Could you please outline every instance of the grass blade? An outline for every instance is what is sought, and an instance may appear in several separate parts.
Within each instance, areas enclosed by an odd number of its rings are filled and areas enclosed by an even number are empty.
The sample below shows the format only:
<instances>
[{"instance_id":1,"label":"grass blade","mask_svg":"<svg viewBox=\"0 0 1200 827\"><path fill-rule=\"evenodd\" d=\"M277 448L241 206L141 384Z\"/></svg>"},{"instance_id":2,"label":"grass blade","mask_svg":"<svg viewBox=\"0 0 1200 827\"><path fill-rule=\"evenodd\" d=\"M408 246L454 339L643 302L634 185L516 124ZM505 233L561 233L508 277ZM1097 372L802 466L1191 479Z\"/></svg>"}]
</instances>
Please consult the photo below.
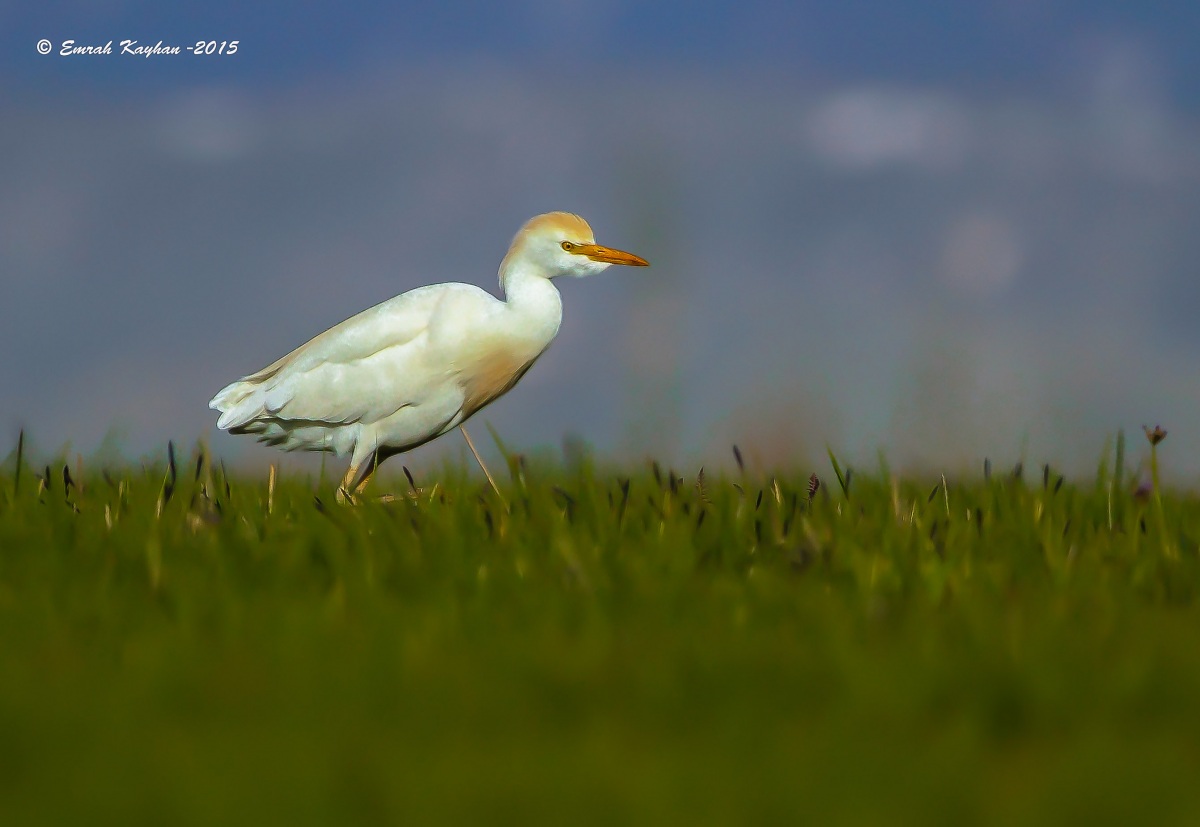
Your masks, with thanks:
<instances>
[{"instance_id":1,"label":"grass blade","mask_svg":"<svg viewBox=\"0 0 1200 827\"><path fill-rule=\"evenodd\" d=\"M842 468L831 448L827 447L827 454L844 496L849 499L849 479L847 474L843 472Z\"/></svg>"},{"instance_id":2,"label":"grass blade","mask_svg":"<svg viewBox=\"0 0 1200 827\"><path fill-rule=\"evenodd\" d=\"M24 460L24 450L25 436L23 427L19 432L18 442L16 456L16 463L14 483L14 500L19 493L21 480L22 467Z\"/></svg>"}]
</instances>

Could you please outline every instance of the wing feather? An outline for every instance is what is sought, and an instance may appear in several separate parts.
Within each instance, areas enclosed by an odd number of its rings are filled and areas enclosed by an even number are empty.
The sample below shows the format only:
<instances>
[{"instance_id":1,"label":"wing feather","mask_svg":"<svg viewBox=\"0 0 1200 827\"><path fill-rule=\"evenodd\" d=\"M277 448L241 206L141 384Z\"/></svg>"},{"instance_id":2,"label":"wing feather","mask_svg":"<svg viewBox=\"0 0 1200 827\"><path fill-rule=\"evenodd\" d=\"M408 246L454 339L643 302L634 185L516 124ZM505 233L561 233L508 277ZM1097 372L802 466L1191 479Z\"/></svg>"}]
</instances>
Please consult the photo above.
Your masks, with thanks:
<instances>
[{"instance_id":1,"label":"wing feather","mask_svg":"<svg viewBox=\"0 0 1200 827\"><path fill-rule=\"evenodd\" d=\"M333 327L268 366L222 389L210 403L210 407L221 412L217 427L236 431L257 430L255 423L296 421L343 424L372 422L420 402L439 382L437 366L428 364L425 356L430 326L440 309L449 305L459 312L481 308L498 301L478 287L462 284L441 284L415 289L374 306Z\"/></svg>"}]
</instances>

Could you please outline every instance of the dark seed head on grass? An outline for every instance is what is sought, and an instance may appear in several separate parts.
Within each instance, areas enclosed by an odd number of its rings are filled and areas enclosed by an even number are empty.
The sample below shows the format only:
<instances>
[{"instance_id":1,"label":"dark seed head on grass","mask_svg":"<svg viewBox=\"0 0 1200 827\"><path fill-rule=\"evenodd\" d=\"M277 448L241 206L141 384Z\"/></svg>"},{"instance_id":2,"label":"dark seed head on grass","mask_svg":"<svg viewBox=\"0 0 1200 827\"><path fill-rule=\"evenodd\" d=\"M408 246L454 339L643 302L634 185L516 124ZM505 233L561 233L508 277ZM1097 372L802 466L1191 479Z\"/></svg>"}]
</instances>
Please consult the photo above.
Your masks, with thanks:
<instances>
[{"instance_id":1,"label":"dark seed head on grass","mask_svg":"<svg viewBox=\"0 0 1200 827\"><path fill-rule=\"evenodd\" d=\"M1147 439L1152 446L1156 446L1166 438L1168 432L1159 425L1155 425L1152 429L1148 426L1142 426Z\"/></svg>"}]
</instances>

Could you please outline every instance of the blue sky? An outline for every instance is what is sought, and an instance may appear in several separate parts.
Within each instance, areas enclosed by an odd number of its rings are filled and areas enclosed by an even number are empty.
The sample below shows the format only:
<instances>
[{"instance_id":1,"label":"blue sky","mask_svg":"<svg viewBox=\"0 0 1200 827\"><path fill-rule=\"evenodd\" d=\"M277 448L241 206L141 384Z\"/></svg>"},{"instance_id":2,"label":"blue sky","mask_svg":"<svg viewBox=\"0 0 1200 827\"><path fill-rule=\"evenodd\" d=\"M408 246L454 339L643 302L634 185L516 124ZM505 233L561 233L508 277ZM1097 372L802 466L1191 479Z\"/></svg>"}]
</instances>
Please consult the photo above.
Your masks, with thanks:
<instances>
[{"instance_id":1,"label":"blue sky","mask_svg":"<svg viewBox=\"0 0 1200 827\"><path fill-rule=\"evenodd\" d=\"M249 4L232 2L193 4L129 2L10 3L0 6L4 48L0 59L9 91L106 94L163 92L182 82L208 81L288 85L343 72L357 73L379 63L421 66L488 60L541 69L710 72L783 71L800 80L885 78L897 82L930 83L1005 92L1048 83L1070 89L1070 66L1079 54L1117 36L1154 54L1170 95L1178 105L1194 108L1200 98L1200 5L1188 2L1155 3L994 0L979 2L856 0L849 2L636 2L616 0L530 0L523 2L360 3L350 7L328 3ZM126 61L42 59L32 47L43 36L58 44L69 37L83 43L125 39L183 45L201 39L240 40L238 61L159 61L153 68Z\"/></svg>"},{"instance_id":2,"label":"blue sky","mask_svg":"<svg viewBox=\"0 0 1200 827\"><path fill-rule=\"evenodd\" d=\"M117 3L11 4L0 3L0 303L7 315L0 343L0 437L26 426L40 445L90 452L114 429L132 455L205 436L226 457L258 468L275 454L215 431L207 401L216 390L367 306L424 283L457 280L495 289L495 268L512 234L529 215L557 208L583 213L602 241L648 257L651 269L562 285L566 317L560 337L519 386L483 414L516 446L553 446L575 433L612 458L657 457L696 465L728 461L730 441L765 463L820 459L826 443L869 463L881 447L899 465L975 469L982 455L1092 468L1106 435L1159 422L1172 431L1179 474L1200 475L1200 395L1200 279L1200 5L1038 2L642 3L594 0L335 6ZM36 53L41 38L82 42L240 40L235 57L64 57ZM411 462L437 462L434 445Z\"/></svg>"}]
</instances>

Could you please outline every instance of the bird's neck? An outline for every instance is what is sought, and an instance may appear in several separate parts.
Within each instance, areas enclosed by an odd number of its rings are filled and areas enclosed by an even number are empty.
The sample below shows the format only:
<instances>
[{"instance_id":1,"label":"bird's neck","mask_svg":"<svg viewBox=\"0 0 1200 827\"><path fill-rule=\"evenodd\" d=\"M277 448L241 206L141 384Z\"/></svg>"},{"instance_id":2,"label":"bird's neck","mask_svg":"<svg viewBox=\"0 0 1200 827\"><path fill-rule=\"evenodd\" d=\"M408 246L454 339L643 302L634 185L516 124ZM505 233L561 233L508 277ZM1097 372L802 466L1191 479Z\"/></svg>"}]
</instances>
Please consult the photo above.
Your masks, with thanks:
<instances>
[{"instance_id":1,"label":"bird's neck","mask_svg":"<svg viewBox=\"0 0 1200 827\"><path fill-rule=\"evenodd\" d=\"M544 340L547 346L558 332L562 316L562 306L560 294L549 278L522 268L511 268L501 272L501 285L510 311L520 317L522 326L530 335Z\"/></svg>"}]
</instances>

